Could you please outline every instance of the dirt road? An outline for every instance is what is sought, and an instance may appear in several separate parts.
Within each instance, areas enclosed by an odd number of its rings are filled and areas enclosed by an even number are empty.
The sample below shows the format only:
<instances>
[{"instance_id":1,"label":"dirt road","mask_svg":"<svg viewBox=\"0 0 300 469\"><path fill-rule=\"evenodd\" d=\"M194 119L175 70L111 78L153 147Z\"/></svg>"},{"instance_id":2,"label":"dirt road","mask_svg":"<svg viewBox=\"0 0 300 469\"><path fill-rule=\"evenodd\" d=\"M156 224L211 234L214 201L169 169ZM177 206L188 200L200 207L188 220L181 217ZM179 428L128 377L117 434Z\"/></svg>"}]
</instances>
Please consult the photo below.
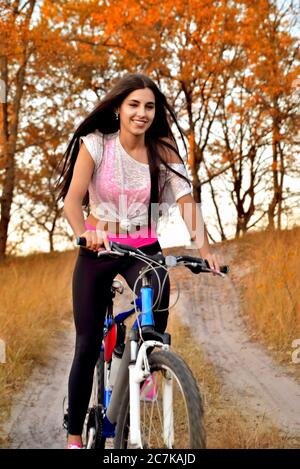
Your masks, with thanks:
<instances>
[{"instance_id":1,"label":"dirt road","mask_svg":"<svg viewBox=\"0 0 300 469\"><path fill-rule=\"evenodd\" d=\"M224 384L224 389L237 403L241 409L247 409L264 415L272 421L280 428L289 433L300 433L300 385L288 375L287 370L275 363L264 347L251 341L248 335L245 323L240 313L239 299L237 289L232 279L233 275L223 280L209 275L201 275L201 278L194 276L181 282L181 294L177 309L181 320L188 325L192 324L191 331L194 337L201 345L209 359L215 366ZM233 252L222 248L222 254L226 263L232 264ZM233 266L237 275L238 267Z\"/></svg>"},{"instance_id":2,"label":"dirt road","mask_svg":"<svg viewBox=\"0 0 300 469\"><path fill-rule=\"evenodd\" d=\"M69 368L72 360L74 336L69 323L66 332L60 332L52 343L52 351L48 366L39 366L35 368L23 392L16 395L10 418L4 427L5 432L9 435L11 442L10 447L15 449L19 448L26 449L30 448L39 449L39 448L56 449L63 448L65 435L65 431L62 427L63 406L63 399L66 393Z\"/></svg>"},{"instance_id":3,"label":"dirt road","mask_svg":"<svg viewBox=\"0 0 300 469\"><path fill-rule=\"evenodd\" d=\"M285 369L275 363L263 347L250 341L239 307L239 300L236 288L231 278L222 279L206 275L197 276L191 275L181 277L181 295L175 311L182 321L191 327L191 332L196 340L200 343L208 357L214 364L224 384L224 391L235 397L238 405L270 418L277 426L291 433L300 433L300 385L287 374ZM5 427L10 436L12 448L63 448L65 439L65 432L62 428L62 403L66 393L68 375L72 359L74 338L71 326L64 333L60 333L53 343L53 353L48 366L36 368L22 394L16 397L11 416ZM230 264L232 253L221 248L226 262ZM127 304L129 293L122 300L122 304ZM174 269L174 279L178 275ZM192 250L187 253L193 255Z\"/></svg>"}]
</instances>

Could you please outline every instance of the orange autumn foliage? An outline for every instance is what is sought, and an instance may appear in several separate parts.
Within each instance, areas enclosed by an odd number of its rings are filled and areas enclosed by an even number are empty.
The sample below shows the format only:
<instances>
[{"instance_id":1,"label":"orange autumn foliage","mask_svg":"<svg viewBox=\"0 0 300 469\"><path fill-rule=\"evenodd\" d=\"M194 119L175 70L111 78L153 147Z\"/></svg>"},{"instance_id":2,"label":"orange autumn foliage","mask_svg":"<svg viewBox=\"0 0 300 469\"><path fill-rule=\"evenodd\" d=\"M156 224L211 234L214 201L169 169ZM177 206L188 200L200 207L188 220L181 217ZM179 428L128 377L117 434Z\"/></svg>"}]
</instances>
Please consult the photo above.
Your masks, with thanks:
<instances>
[{"instance_id":1,"label":"orange autumn foliage","mask_svg":"<svg viewBox=\"0 0 300 469\"><path fill-rule=\"evenodd\" d=\"M286 24L287 19L276 5L266 0L247 0L211 2L204 0L160 0L115 0L111 2L91 0L8 2L0 0L1 16L0 72L7 87L7 102L0 105L0 181L2 193L0 228L0 258L5 254L12 203L17 191L23 192L26 184L19 184L20 180L37 185L36 176L43 166L49 166L49 154L58 158L76 123L89 111L96 100L101 98L119 76L127 72L143 72L153 77L167 95L180 118L188 144L188 156L196 200L201 200L200 170L204 170L209 184L224 171L236 188L243 187L237 177L245 171L246 165L235 168L232 161L250 158L250 165L255 166L255 149L270 145L269 133L273 138L273 147L281 151L280 142L291 146L297 132L295 89L294 84L299 72L297 42ZM244 194L236 192L237 219L246 220L242 209ZM24 171L25 150L30 150L32 165ZM268 217L273 219L281 200L275 200ZM253 205L247 221L241 229L245 231L257 208ZM242 152L234 147L236 135L240 135ZM250 178L252 186L249 190L255 194L255 178ZM226 134L215 137L222 126ZM273 192L280 193L280 180ZM41 194L41 202L47 209L47 204ZM265 167L256 173L263 174ZM236 99L242 89L243 95Z\"/></svg>"}]
</instances>

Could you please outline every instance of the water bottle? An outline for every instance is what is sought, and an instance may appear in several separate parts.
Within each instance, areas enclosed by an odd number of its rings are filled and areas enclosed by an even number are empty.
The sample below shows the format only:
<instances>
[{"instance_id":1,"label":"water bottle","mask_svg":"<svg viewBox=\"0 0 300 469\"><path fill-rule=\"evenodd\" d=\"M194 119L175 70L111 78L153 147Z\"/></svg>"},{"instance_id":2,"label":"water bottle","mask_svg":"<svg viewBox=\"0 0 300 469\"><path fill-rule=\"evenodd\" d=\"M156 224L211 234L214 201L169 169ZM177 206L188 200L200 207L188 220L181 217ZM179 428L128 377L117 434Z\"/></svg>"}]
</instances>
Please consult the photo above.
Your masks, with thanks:
<instances>
[{"instance_id":1,"label":"water bottle","mask_svg":"<svg viewBox=\"0 0 300 469\"><path fill-rule=\"evenodd\" d=\"M114 385L117 377L125 346L126 327L123 323L119 323L118 325L117 323L117 339L115 347L112 354L112 358L111 362L109 380L109 385L112 389Z\"/></svg>"}]
</instances>

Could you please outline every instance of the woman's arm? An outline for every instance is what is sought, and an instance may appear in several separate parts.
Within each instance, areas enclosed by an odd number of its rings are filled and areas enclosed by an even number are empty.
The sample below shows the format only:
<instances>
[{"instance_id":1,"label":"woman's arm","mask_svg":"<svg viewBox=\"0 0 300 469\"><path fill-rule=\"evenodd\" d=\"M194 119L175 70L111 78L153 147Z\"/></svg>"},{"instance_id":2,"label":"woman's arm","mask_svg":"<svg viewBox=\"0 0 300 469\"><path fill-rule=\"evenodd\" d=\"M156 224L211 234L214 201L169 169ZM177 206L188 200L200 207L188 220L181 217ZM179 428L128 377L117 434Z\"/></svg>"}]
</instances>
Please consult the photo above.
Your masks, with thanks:
<instances>
[{"instance_id":1,"label":"woman's arm","mask_svg":"<svg viewBox=\"0 0 300 469\"><path fill-rule=\"evenodd\" d=\"M84 216L82 208L82 201L88 189L89 184L94 168L94 163L89 153L84 144L82 144L80 148L74 168L72 179L66 196L64 200L64 213L76 237L79 236L85 231Z\"/></svg>"},{"instance_id":2,"label":"woman's arm","mask_svg":"<svg viewBox=\"0 0 300 469\"><path fill-rule=\"evenodd\" d=\"M87 239L86 247L95 250L99 249L104 242L106 249L109 249L109 244L104 232L98 229L95 231L86 230L84 220L84 216L82 208L82 201L87 191L94 170L95 164L91 156L84 143L82 143L75 164L72 178L69 189L64 201L64 213L76 237L83 236Z\"/></svg>"},{"instance_id":3,"label":"woman's arm","mask_svg":"<svg viewBox=\"0 0 300 469\"><path fill-rule=\"evenodd\" d=\"M191 194L187 194L178 199L177 202L179 206L182 217L185 223L190 234L191 240L195 241L196 245L199 250L200 256L208 261L210 266L218 271L219 271L219 263L214 253L212 253L201 209L200 204L197 204Z\"/></svg>"},{"instance_id":4,"label":"woman's arm","mask_svg":"<svg viewBox=\"0 0 300 469\"><path fill-rule=\"evenodd\" d=\"M205 259L209 262L210 267L218 271L220 270L219 263L214 253L212 253L208 239L207 233L201 210L200 204L197 204L191 194L187 194L177 199L180 211L189 232L192 241L195 241L201 257ZM169 148L165 150L168 163L182 163L176 152ZM173 145L173 141L167 138L162 138L171 145Z\"/></svg>"}]
</instances>

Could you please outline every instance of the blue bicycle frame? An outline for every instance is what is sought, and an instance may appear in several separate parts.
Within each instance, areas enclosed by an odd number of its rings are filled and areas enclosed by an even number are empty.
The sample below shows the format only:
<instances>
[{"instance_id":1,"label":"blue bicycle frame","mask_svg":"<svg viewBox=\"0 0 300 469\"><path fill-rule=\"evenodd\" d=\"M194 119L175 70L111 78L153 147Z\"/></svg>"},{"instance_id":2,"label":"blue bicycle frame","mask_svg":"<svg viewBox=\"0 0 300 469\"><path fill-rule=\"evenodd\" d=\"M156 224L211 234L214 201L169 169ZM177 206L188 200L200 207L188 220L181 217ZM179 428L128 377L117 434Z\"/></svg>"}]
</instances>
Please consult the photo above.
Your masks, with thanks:
<instances>
[{"instance_id":1,"label":"blue bicycle frame","mask_svg":"<svg viewBox=\"0 0 300 469\"><path fill-rule=\"evenodd\" d=\"M112 323L112 321L117 325L123 322L130 316L136 312L136 310L141 311L138 317L133 324L132 329L138 329L140 326L143 331L143 328L154 328L154 321L152 308L153 304L153 288L150 282L147 277L143 278L145 285L141 287L140 294L136 300L135 298L135 307L127 311L119 313L113 318L110 317L105 319L104 327L108 330ZM104 393L104 411L105 413L109 405L112 391L112 390L105 382ZM101 350L103 351L103 344L102 342Z\"/></svg>"}]
</instances>

